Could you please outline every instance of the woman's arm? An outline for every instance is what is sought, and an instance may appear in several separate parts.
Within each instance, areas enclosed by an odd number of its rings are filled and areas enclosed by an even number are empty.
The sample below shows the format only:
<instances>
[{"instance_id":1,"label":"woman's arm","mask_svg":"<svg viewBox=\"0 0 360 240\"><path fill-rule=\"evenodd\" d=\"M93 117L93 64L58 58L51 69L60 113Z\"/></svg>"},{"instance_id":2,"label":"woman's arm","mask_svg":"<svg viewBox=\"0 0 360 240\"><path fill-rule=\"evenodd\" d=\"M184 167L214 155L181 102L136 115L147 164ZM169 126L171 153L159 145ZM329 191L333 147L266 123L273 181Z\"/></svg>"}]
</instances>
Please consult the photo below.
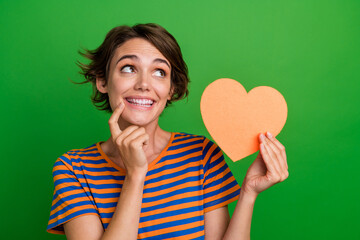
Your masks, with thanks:
<instances>
[{"instance_id":1,"label":"woman's arm","mask_svg":"<svg viewBox=\"0 0 360 240\"><path fill-rule=\"evenodd\" d=\"M223 238L225 240L229 240L233 239L240 240L250 240L250 230L253 211L254 206L256 198L256 196L249 195L240 190L239 199L236 206L232 216L231 220Z\"/></svg>"},{"instance_id":2,"label":"woman's arm","mask_svg":"<svg viewBox=\"0 0 360 240\"><path fill-rule=\"evenodd\" d=\"M143 189L145 177L141 177L141 175L135 176L130 176L128 174L125 178L121 193L115 212L105 232L98 216L92 215L87 215L76 218L64 224L65 233L68 240L106 240L119 239L119 235L123 239L137 239L139 221L141 208Z\"/></svg>"}]
</instances>

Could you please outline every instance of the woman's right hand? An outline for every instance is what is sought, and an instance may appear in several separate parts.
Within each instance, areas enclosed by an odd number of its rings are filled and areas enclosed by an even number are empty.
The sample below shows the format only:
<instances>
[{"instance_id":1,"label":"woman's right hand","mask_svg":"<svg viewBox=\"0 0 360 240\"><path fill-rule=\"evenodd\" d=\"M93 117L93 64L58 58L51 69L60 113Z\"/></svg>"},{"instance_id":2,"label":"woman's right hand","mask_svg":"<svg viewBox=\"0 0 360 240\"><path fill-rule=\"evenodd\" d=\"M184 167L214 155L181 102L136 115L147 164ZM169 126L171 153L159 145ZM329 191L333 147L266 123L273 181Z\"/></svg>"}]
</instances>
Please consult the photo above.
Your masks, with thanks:
<instances>
[{"instance_id":1,"label":"woman's right hand","mask_svg":"<svg viewBox=\"0 0 360 240\"><path fill-rule=\"evenodd\" d=\"M125 107L123 100L122 100L118 107L114 110L108 122L110 127L111 136L113 144L117 147L118 151L126 169L126 174L131 176L136 175L141 175L145 176L147 172L148 168L148 162L145 153L144 148L146 148L149 142L149 135L145 132L145 128L133 125L129 126L125 130L121 130L118 123L119 118Z\"/></svg>"}]
</instances>

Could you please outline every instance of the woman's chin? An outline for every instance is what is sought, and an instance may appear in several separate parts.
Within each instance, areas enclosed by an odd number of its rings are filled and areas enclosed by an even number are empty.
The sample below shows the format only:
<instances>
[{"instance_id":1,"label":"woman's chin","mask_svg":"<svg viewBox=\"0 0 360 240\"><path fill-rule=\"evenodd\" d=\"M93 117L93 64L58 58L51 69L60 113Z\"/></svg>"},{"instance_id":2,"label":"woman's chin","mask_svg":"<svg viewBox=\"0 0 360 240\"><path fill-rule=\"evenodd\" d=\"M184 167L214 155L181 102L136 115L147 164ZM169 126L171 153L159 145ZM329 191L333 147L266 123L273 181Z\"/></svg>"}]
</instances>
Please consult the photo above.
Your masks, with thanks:
<instances>
[{"instance_id":1,"label":"woman's chin","mask_svg":"<svg viewBox=\"0 0 360 240\"><path fill-rule=\"evenodd\" d=\"M154 121L147 119L146 119L139 117L140 118L135 117L131 117L131 118L126 116L122 116L123 118L127 123L127 125L135 125L141 127L145 127L152 123Z\"/></svg>"}]
</instances>

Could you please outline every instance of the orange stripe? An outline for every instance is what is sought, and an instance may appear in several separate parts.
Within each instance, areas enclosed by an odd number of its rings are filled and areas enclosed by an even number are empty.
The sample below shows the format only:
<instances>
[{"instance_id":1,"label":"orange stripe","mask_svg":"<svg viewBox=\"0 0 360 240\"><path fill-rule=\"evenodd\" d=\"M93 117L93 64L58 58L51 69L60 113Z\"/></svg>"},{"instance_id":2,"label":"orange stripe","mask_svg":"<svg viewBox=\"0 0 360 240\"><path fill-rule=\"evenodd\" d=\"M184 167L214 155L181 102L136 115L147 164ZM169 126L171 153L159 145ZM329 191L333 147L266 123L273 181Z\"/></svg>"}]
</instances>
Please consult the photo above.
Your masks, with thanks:
<instances>
[{"instance_id":1,"label":"orange stripe","mask_svg":"<svg viewBox=\"0 0 360 240\"><path fill-rule=\"evenodd\" d=\"M83 205L85 206L81 206L75 207L62 214L55 218L51 220L50 220L48 224L51 224L57 221L61 220L65 218L69 215L75 212L80 211L86 209L94 209L94 206L92 205Z\"/></svg>"},{"instance_id":2,"label":"orange stripe","mask_svg":"<svg viewBox=\"0 0 360 240\"><path fill-rule=\"evenodd\" d=\"M83 201L89 201L89 198L87 197L81 197L79 198L74 199L70 200L69 200L61 204L51 211L50 215L52 215L62 209L69 205Z\"/></svg>"},{"instance_id":3,"label":"orange stripe","mask_svg":"<svg viewBox=\"0 0 360 240\"><path fill-rule=\"evenodd\" d=\"M67 165L58 165L53 168L53 172L58 171L56 170L61 170L72 171L72 166L69 170L68 164L66 164L66 163L61 160L57 161L58 162L62 162L62 163Z\"/></svg>"},{"instance_id":4,"label":"orange stripe","mask_svg":"<svg viewBox=\"0 0 360 240\"><path fill-rule=\"evenodd\" d=\"M58 195L61 195L62 197L67 196L71 196L66 194L69 193L75 194L71 191L77 191L77 193L91 192L89 188L87 187L83 187L79 184L80 185L74 185L76 184L71 185L68 183L63 183L56 185L54 191L55 192L56 192L63 189L64 188L71 186L76 186L74 187L83 188L81 189L68 190Z\"/></svg>"},{"instance_id":5,"label":"orange stripe","mask_svg":"<svg viewBox=\"0 0 360 240\"><path fill-rule=\"evenodd\" d=\"M189 177L191 177L198 176L198 172L196 171L192 172L188 172L182 175L177 176L175 177L169 178L156 182L147 184L146 187L147 188L152 188L160 186L171 183L181 180L183 180Z\"/></svg>"},{"instance_id":6,"label":"orange stripe","mask_svg":"<svg viewBox=\"0 0 360 240\"><path fill-rule=\"evenodd\" d=\"M155 192L148 193L144 193L143 196L145 198L150 198L160 196L171 192L177 190L192 187L199 186L199 182L187 182L170 188L165 189Z\"/></svg>"},{"instance_id":7,"label":"orange stripe","mask_svg":"<svg viewBox=\"0 0 360 240\"><path fill-rule=\"evenodd\" d=\"M183 209L190 207L200 206L203 205L203 201L196 201L198 202L193 202L183 203L158 209L150 211L151 212L143 212L141 213L141 217L147 217L152 215L159 214L164 212L168 212L176 210ZM143 206L142 208L144 208Z\"/></svg>"},{"instance_id":8,"label":"orange stripe","mask_svg":"<svg viewBox=\"0 0 360 240\"><path fill-rule=\"evenodd\" d=\"M216 205L203 209L205 210L205 213L209 212L216 209L227 205L234 201L238 200L238 197L240 196L234 196L234 197L226 201Z\"/></svg>"},{"instance_id":9,"label":"orange stripe","mask_svg":"<svg viewBox=\"0 0 360 240\"><path fill-rule=\"evenodd\" d=\"M171 201L179 199L179 196L181 196L183 198L184 195L175 195L175 196L168 197L168 198L155 201L147 203L143 203L143 206L146 207L151 207L160 204L171 202ZM190 192L186 193L186 197L193 197L202 195L202 192L200 191L196 191L194 192Z\"/></svg>"},{"instance_id":10,"label":"orange stripe","mask_svg":"<svg viewBox=\"0 0 360 240\"><path fill-rule=\"evenodd\" d=\"M204 138L202 137L197 137L195 138L191 138L187 140L180 141L172 144L172 146L177 146L182 144L189 143L196 141L201 140Z\"/></svg>"},{"instance_id":11,"label":"orange stripe","mask_svg":"<svg viewBox=\"0 0 360 240\"><path fill-rule=\"evenodd\" d=\"M121 188L109 188L105 189L92 189L91 192L96 194L100 194L115 193L121 193ZM96 198L100 200L99 201L103 200L103 198Z\"/></svg>"},{"instance_id":12,"label":"orange stripe","mask_svg":"<svg viewBox=\"0 0 360 240\"><path fill-rule=\"evenodd\" d=\"M111 184L123 184L124 180L108 179L104 180L100 180L84 179L79 179L80 183L92 184L94 185ZM94 187L94 190L103 190L101 189L95 189ZM109 188L113 189L117 189L115 188L109 187Z\"/></svg>"}]
</instances>

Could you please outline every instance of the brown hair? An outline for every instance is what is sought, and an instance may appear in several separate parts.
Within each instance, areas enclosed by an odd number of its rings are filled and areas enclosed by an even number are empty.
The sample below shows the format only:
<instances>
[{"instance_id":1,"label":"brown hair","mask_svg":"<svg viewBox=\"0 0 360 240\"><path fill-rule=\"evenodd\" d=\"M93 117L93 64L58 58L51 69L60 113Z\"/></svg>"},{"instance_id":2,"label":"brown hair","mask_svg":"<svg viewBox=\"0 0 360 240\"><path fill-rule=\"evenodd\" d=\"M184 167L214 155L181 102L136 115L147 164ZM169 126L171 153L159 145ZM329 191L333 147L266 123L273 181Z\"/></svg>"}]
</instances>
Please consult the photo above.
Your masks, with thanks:
<instances>
[{"instance_id":1,"label":"brown hair","mask_svg":"<svg viewBox=\"0 0 360 240\"><path fill-rule=\"evenodd\" d=\"M84 52L79 51L79 54L91 61L88 65L77 61L77 65L81 68L80 74L84 75L86 80L77 84L92 83L93 91L91 98L92 102L99 110L103 110L110 113L112 112L109 101L108 93L101 93L96 86L96 76L105 79L106 85L107 83L110 63L114 55L116 49L129 40L133 38L141 38L146 40L153 44L164 56L170 63L171 67L171 86L174 90L171 99L166 102L166 107L173 102L184 98L188 96L188 82L189 84L188 70L185 62L184 62L180 48L175 38L165 29L157 24L150 23L146 24L138 24L131 27L126 25L119 26L112 29L108 32L103 43L95 50L84 49Z\"/></svg>"}]
</instances>

